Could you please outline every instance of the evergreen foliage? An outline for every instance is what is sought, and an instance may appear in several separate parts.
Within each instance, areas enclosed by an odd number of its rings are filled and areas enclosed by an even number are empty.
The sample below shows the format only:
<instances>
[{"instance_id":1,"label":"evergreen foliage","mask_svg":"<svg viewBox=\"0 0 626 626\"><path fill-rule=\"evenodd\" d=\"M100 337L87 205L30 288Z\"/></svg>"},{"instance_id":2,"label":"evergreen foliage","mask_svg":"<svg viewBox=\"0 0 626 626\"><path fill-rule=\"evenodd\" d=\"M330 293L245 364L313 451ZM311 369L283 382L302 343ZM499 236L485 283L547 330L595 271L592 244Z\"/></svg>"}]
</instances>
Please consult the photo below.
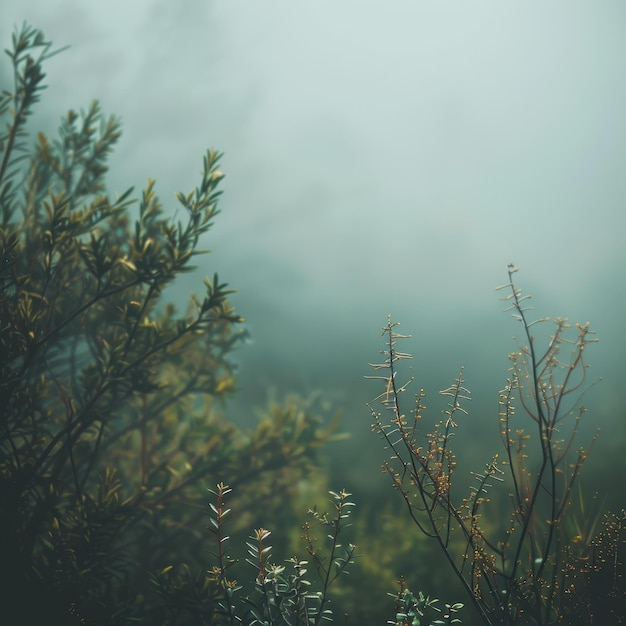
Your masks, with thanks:
<instances>
[{"instance_id":1,"label":"evergreen foliage","mask_svg":"<svg viewBox=\"0 0 626 626\"><path fill-rule=\"evenodd\" d=\"M120 120L105 116L95 101L84 113L67 112L55 141L40 133L32 148L25 126L44 88L42 64L56 54L41 32L26 25L14 35L10 55L15 85L3 92L0 107L3 131L0 137L0 430L0 528L2 616L15 616L15 623L127 624L134 619L159 624L166 600L183 603L174 624L190 619L206 601L205 551L206 504L203 486L225 478L241 493L241 513L273 515L280 508L286 525L291 520L282 498L312 466L319 447L329 439L336 424L327 427L309 405L293 398L269 408L252 431L243 433L220 415L218 403L235 390L235 377L229 354L244 338L240 317L227 300L231 291L216 276L205 280L203 297L194 297L184 312L165 300L164 294L178 277L193 270L200 239L208 233L218 212L220 154L210 149L204 159L200 183L194 191L177 194L182 220L173 222L155 194L154 182L149 180L132 218L133 189L112 199L105 191L106 162L120 134ZM151 584L149 573L186 561L189 579L168 596Z\"/></svg>"}]
</instances>

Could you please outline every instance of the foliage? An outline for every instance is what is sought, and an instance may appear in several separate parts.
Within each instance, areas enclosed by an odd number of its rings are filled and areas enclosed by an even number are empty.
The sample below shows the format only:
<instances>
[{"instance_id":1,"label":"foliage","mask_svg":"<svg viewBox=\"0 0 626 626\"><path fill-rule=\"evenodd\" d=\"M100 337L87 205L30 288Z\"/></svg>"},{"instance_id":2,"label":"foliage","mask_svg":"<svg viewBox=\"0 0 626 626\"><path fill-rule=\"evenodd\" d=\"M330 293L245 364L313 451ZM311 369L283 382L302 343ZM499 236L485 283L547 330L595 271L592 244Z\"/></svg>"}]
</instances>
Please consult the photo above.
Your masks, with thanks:
<instances>
[{"instance_id":1,"label":"foliage","mask_svg":"<svg viewBox=\"0 0 626 626\"><path fill-rule=\"evenodd\" d=\"M387 622L396 626L420 626L427 613L441 612L437 606L438 600L432 599L420 592L416 596L407 588L403 577L399 581L399 589L397 594L389 594L396 599L395 614L395 620ZM456 615L463 607L463 603L456 603L452 605L446 604L440 619L431 622L431 626L439 626L455 624L460 624L461 620Z\"/></svg>"},{"instance_id":2,"label":"foliage","mask_svg":"<svg viewBox=\"0 0 626 626\"><path fill-rule=\"evenodd\" d=\"M295 557L285 560L286 565L278 565L271 560L272 547L268 542L271 531L262 528L256 529L247 543L247 562L254 570L253 583L246 588L229 575L237 562L226 549L230 538L224 530L231 516L231 509L226 507L225 499L232 489L221 482L213 493L217 502L210 504L212 515L209 526L214 538L215 549L212 553L214 564L209 576L215 587L215 612L209 623L237 624L314 625L333 620L333 613L330 607L329 590L338 577L347 572L347 567L355 561L355 546L351 544L343 545L338 539L350 525L348 521L353 503L348 499L351 494L344 490L330 493L334 509L333 514L319 513L316 508L309 509L309 518L303 525L303 539L310 561ZM308 576L309 563L312 563L318 575L318 590ZM317 527L327 533L322 544L315 535Z\"/></svg>"},{"instance_id":3,"label":"foliage","mask_svg":"<svg viewBox=\"0 0 626 626\"><path fill-rule=\"evenodd\" d=\"M353 540L359 547L358 567L350 571L350 576L339 580L333 590L342 608L351 615L348 624L385 624L391 615L395 614L394 601L400 586L398 581L400 576L404 586L419 595L418 590L422 590L430 596L448 600L459 597L462 592L455 580L442 564L438 548L425 538L414 532L410 523L398 508L398 501L387 502L384 493L373 498L368 494L358 495L358 513L353 520ZM429 617L434 620L440 617L434 609L427 614L422 623ZM464 610L464 623L468 618Z\"/></svg>"},{"instance_id":4,"label":"foliage","mask_svg":"<svg viewBox=\"0 0 626 626\"><path fill-rule=\"evenodd\" d=\"M331 512L320 512L316 506L308 510L308 519L303 523L300 550L306 552L307 560L294 556L278 563L272 559L273 547L269 542L271 530L257 528L246 543L245 565L231 553L232 540L230 528L238 509L230 507L231 487L219 482L211 494L209 529L213 538L213 548L210 552L212 566L206 575L193 577L187 568L178 573L173 566L166 567L152 580L161 595L168 596L166 603L169 608L197 607L199 598L203 599L202 611L196 611L197 624L297 626L316 626L323 623L336 623L338 611L333 608L336 603L342 610L344 623L363 623L353 621L353 614L345 609L351 605L338 582L349 574L357 556L355 544L339 542L351 525L351 514L354 503L349 500L351 494L343 490L338 492L330 491ZM446 605L443 610L436 608L437 600L425 597L421 592L415 597L401 578L398 593L389 595L395 599L395 617L389 624L418 626L422 623L437 626L462 623L457 616L463 604ZM361 597L370 590L366 585L360 588ZM318 531L325 534L321 541L317 535ZM175 623L175 619L167 619L165 623ZM369 616L366 623L375 623Z\"/></svg>"},{"instance_id":5,"label":"foliage","mask_svg":"<svg viewBox=\"0 0 626 626\"><path fill-rule=\"evenodd\" d=\"M220 154L210 149L204 159L200 183L194 191L176 195L184 219L170 220L149 180L132 219L132 188L112 199L105 191L106 162L121 132L118 118L105 118L97 102L80 114L70 110L62 121L56 142L39 133L35 147L29 145L26 124L44 87L42 64L55 54L41 32L26 25L14 35L10 55L15 85L0 98L3 129L0 139L0 501L0 556L2 563L3 617L15 616L15 623L125 624L135 619L159 624L166 600L176 605L176 623L194 622L202 602L202 547L205 510L202 487L226 476L241 492L241 511L253 519L261 509L270 517L280 511L285 525L291 524L289 510L271 485L293 489L315 462L318 448L330 439L336 423L326 427L311 405L292 398L265 411L256 428L244 433L222 417L218 405L235 390L234 368L228 357L244 336L240 317L227 300L232 291L215 276L204 281L204 296L193 298L184 313L163 297L178 277L193 270L200 239L206 236L219 212ZM181 588L157 594L147 574L187 560ZM192 589L200 594L183 606L175 603Z\"/></svg>"},{"instance_id":6,"label":"foliage","mask_svg":"<svg viewBox=\"0 0 626 626\"><path fill-rule=\"evenodd\" d=\"M450 400L442 420L425 429L423 392L418 393L411 419L401 409L401 396L408 388L397 381L398 362L411 357L395 348L402 336L389 319L385 354L382 402L391 420L372 409L375 425L393 454L385 466L423 537L410 538L400 519L377 502L375 533L360 525L350 531L367 548L350 586L346 584L356 556L354 545L344 540L353 504L347 491L330 492L333 511L323 514L314 506L299 531L294 502L326 488L317 451L336 436L337 420L326 423L312 402L293 397L267 407L254 427L244 431L224 418L223 403L236 389L235 369L229 357L245 336L241 318L228 301L232 291L214 275L182 312L166 296L182 275L190 273L218 214L221 154L208 150L197 189L176 196L182 219L177 222L158 200L151 180L134 205L132 188L113 199L104 188L108 158L120 135L120 120L105 117L95 101L85 112L67 112L55 141L40 133L34 146L29 145L27 123L44 87L43 63L56 54L41 32L26 26L14 34L10 56L15 84L0 96L0 211L0 540L2 615L13 623L110 624L319 624L330 621L373 622L371 608L399 568L438 579L445 561L468 592L472 605L486 624L608 623L622 619L625 514L588 517L584 497L575 504L577 480L589 449L574 449L583 410L579 401L585 382L584 350L593 341L588 325L577 325L577 336L569 338L567 321L559 319L546 349L540 353L522 295L514 285L510 267L509 300L524 333L524 341L511 356L511 377L502 393L500 421L505 458L493 455L469 492L458 497L453 439L470 398L461 374L442 394ZM400 578L391 625L457 624L462 603L442 605L421 592L413 593ZM208 520L213 549L207 554L205 485L215 483ZM257 528L243 545L232 544L229 536ZM444 557L439 562L423 545L432 538ZM275 561L274 552L299 551L305 556ZM536 437L518 420L514 405L520 405ZM497 483L505 487L506 498L491 500ZM508 501L511 505L504 526L497 524ZM571 345L570 361L560 355Z\"/></svg>"},{"instance_id":7,"label":"foliage","mask_svg":"<svg viewBox=\"0 0 626 626\"><path fill-rule=\"evenodd\" d=\"M381 434L392 457L382 467L404 499L410 518L422 534L436 542L485 625L554 624L604 614L589 579L602 579L609 584L609 596L624 600L624 591L617 588L622 574L613 571L597 557L597 544L616 558L623 556L623 517L615 517L607 530L592 541L592 534L584 536L580 525L568 523L573 519L574 486L590 450L574 446L585 408L580 404L586 379L585 350L594 340L588 324L577 324L575 337L569 337L567 320L559 318L543 352L530 328L549 321L545 318L529 322L527 297L514 285L513 275L518 269L510 265L508 283L499 289L510 290L505 298L523 330L524 340L511 355L511 376L500 396L500 429L504 450L504 461L496 453L480 472L473 472L474 484L463 496L455 488L456 459L452 445L454 435L467 412L465 406L471 394L463 385L463 369L452 385L439 393L449 399L443 418L429 426L424 418L424 391L415 394L415 408L406 416L401 399L412 379L401 385L397 377L399 362L413 357L397 348L398 342L409 337L396 332L397 324L389 320L383 332L387 337L384 363L373 364L374 370L386 370L386 374L369 376L384 381L384 392L377 397L387 412L381 414L370 404L374 430ZM507 498L497 502L503 507L509 506L508 513L491 508L491 519L498 517L508 522L495 526L489 520L492 491L498 483L504 486ZM514 410L520 404L535 437Z\"/></svg>"}]
</instances>

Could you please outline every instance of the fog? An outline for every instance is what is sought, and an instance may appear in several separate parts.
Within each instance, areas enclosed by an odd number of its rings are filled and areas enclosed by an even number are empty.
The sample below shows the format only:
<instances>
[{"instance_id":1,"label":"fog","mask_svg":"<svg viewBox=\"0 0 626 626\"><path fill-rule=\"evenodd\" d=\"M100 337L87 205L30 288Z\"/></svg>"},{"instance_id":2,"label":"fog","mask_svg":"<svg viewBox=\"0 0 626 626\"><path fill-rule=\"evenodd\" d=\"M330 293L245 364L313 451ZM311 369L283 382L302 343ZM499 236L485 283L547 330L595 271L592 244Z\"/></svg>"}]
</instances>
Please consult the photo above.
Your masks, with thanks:
<instances>
[{"instance_id":1,"label":"fog","mask_svg":"<svg viewBox=\"0 0 626 626\"><path fill-rule=\"evenodd\" d=\"M533 294L538 316L567 316L573 321L590 321L602 341L590 349L591 379L604 378L587 398L593 427L601 425L604 451L616 451L626 432L620 399L625 341L621 325L626 297L625 263L626 139L626 5L618 0L589 3L558 1L547 2L283 1L149 1L93 3L52 0L4 0L0 30L4 48L9 46L11 30L25 20L42 30L55 45L72 47L47 63L49 85L32 125L51 131L67 108L85 108L93 98L124 121L124 135L110 163L110 191L142 186L153 176L164 203L175 212L174 192L195 186L207 147L224 151L222 211L203 244L214 251L175 296L183 301L214 271L239 292L233 299L252 336L236 355L240 368L240 394L227 409L240 424L253 419L254 408L288 392L320 392L332 407L344 409L344 429L352 433L351 453L370 435L366 402L378 389L362 379L381 346L380 331L390 313L410 335L416 384L433 393L447 386L464 363L467 383L474 393L473 420L495 419L498 391L504 384L512 336L520 333L493 288L507 281L507 263L519 265L518 286Z\"/></svg>"}]
</instances>

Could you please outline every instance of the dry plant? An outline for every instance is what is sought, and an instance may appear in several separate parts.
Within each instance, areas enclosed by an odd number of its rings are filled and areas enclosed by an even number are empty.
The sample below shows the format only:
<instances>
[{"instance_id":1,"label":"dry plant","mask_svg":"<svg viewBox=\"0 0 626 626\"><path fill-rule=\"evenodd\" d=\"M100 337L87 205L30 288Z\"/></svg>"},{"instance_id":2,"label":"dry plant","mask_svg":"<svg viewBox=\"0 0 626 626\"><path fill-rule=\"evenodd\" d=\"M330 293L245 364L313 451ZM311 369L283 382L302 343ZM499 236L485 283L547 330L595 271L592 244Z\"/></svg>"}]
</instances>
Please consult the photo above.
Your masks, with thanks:
<instances>
[{"instance_id":1,"label":"dry plant","mask_svg":"<svg viewBox=\"0 0 626 626\"><path fill-rule=\"evenodd\" d=\"M472 473L474 480L469 492L455 485L456 458L451 443L467 411L465 407L471 393L464 386L462 367L453 385L439 392L449 400L442 419L428 426L424 417L424 391L415 394L415 407L407 412L400 401L413 379L400 383L397 376L400 362L413 357L398 349L398 343L410 336L397 333L398 324L389 319L382 333L387 336L383 362L370 365L380 374L367 377L382 380L385 389L369 406L374 421L372 429L382 435L391 458L382 466L403 498L411 519L422 533L438 543L447 562L467 592L484 625L502 625L567 623L567 619L593 619L594 599L589 597L589 577L601 569L601 560L592 558L598 542L582 535L574 520L575 484L595 438L585 447L577 447L576 440L585 409L580 402L587 386L586 347L596 340L587 322L571 328L565 319L557 318L544 348L533 334L536 325L549 323L549 318L530 319L529 297L516 287L512 278L518 268L508 265L509 282L497 289L508 293L502 298L522 328L522 339L510 357L510 376L500 394L499 422L504 454L494 454L481 471ZM619 558L616 538L605 554ZM490 505L493 490L504 496ZM508 507L508 514L495 506ZM516 405L522 408L521 415L516 414ZM608 525L620 522L616 516Z\"/></svg>"}]
</instances>

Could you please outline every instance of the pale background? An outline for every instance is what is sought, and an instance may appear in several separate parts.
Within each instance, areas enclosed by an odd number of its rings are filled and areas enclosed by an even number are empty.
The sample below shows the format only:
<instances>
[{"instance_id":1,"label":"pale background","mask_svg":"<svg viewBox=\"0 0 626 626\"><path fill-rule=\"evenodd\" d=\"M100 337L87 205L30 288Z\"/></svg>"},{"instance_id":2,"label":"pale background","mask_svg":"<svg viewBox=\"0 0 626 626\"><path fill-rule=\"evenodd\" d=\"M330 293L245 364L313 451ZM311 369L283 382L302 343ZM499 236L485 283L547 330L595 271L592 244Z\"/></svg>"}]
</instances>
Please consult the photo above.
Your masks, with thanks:
<instances>
[{"instance_id":1,"label":"pale background","mask_svg":"<svg viewBox=\"0 0 626 626\"><path fill-rule=\"evenodd\" d=\"M602 341L590 351L593 376L606 379L590 395L592 427L603 424L604 451L615 451L625 432L621 392L624 382L624 356L626 149L626 3L619 1L328 1L265 0L121 1L4 0L0 25L1 46L7 47L13 26L27 19L58 46L72 46L47 64L49 86L32 127L52 131L66 108L85 108L94 97L124 121L124 135L111 162L110 191L139 188L152 176L166 205L175 211L174 191L191 189L199 179L202 155L209 146L225 152L222 212L205 242L213 251L198 275L176 292L182 301L213 271L241 293L233 298L253 337L239 352L241 395L229 406L233 419L245 423L268 397L319 390L334 407L345 407L344 427L353 433L352 455L360 441L369 441L369 417L363 403L377 390L362 379L380 347L380 330L390 312L414 338L416 384L434 392L448 385L462 362L475 397L473 417L496 431L497 392L503 385L516 325L503 312L493 287L506 281L507 262L520 266L519 285L534 296L539 315L568 316L574 321L591 321Z\"/></svg>"}]
</instances>

